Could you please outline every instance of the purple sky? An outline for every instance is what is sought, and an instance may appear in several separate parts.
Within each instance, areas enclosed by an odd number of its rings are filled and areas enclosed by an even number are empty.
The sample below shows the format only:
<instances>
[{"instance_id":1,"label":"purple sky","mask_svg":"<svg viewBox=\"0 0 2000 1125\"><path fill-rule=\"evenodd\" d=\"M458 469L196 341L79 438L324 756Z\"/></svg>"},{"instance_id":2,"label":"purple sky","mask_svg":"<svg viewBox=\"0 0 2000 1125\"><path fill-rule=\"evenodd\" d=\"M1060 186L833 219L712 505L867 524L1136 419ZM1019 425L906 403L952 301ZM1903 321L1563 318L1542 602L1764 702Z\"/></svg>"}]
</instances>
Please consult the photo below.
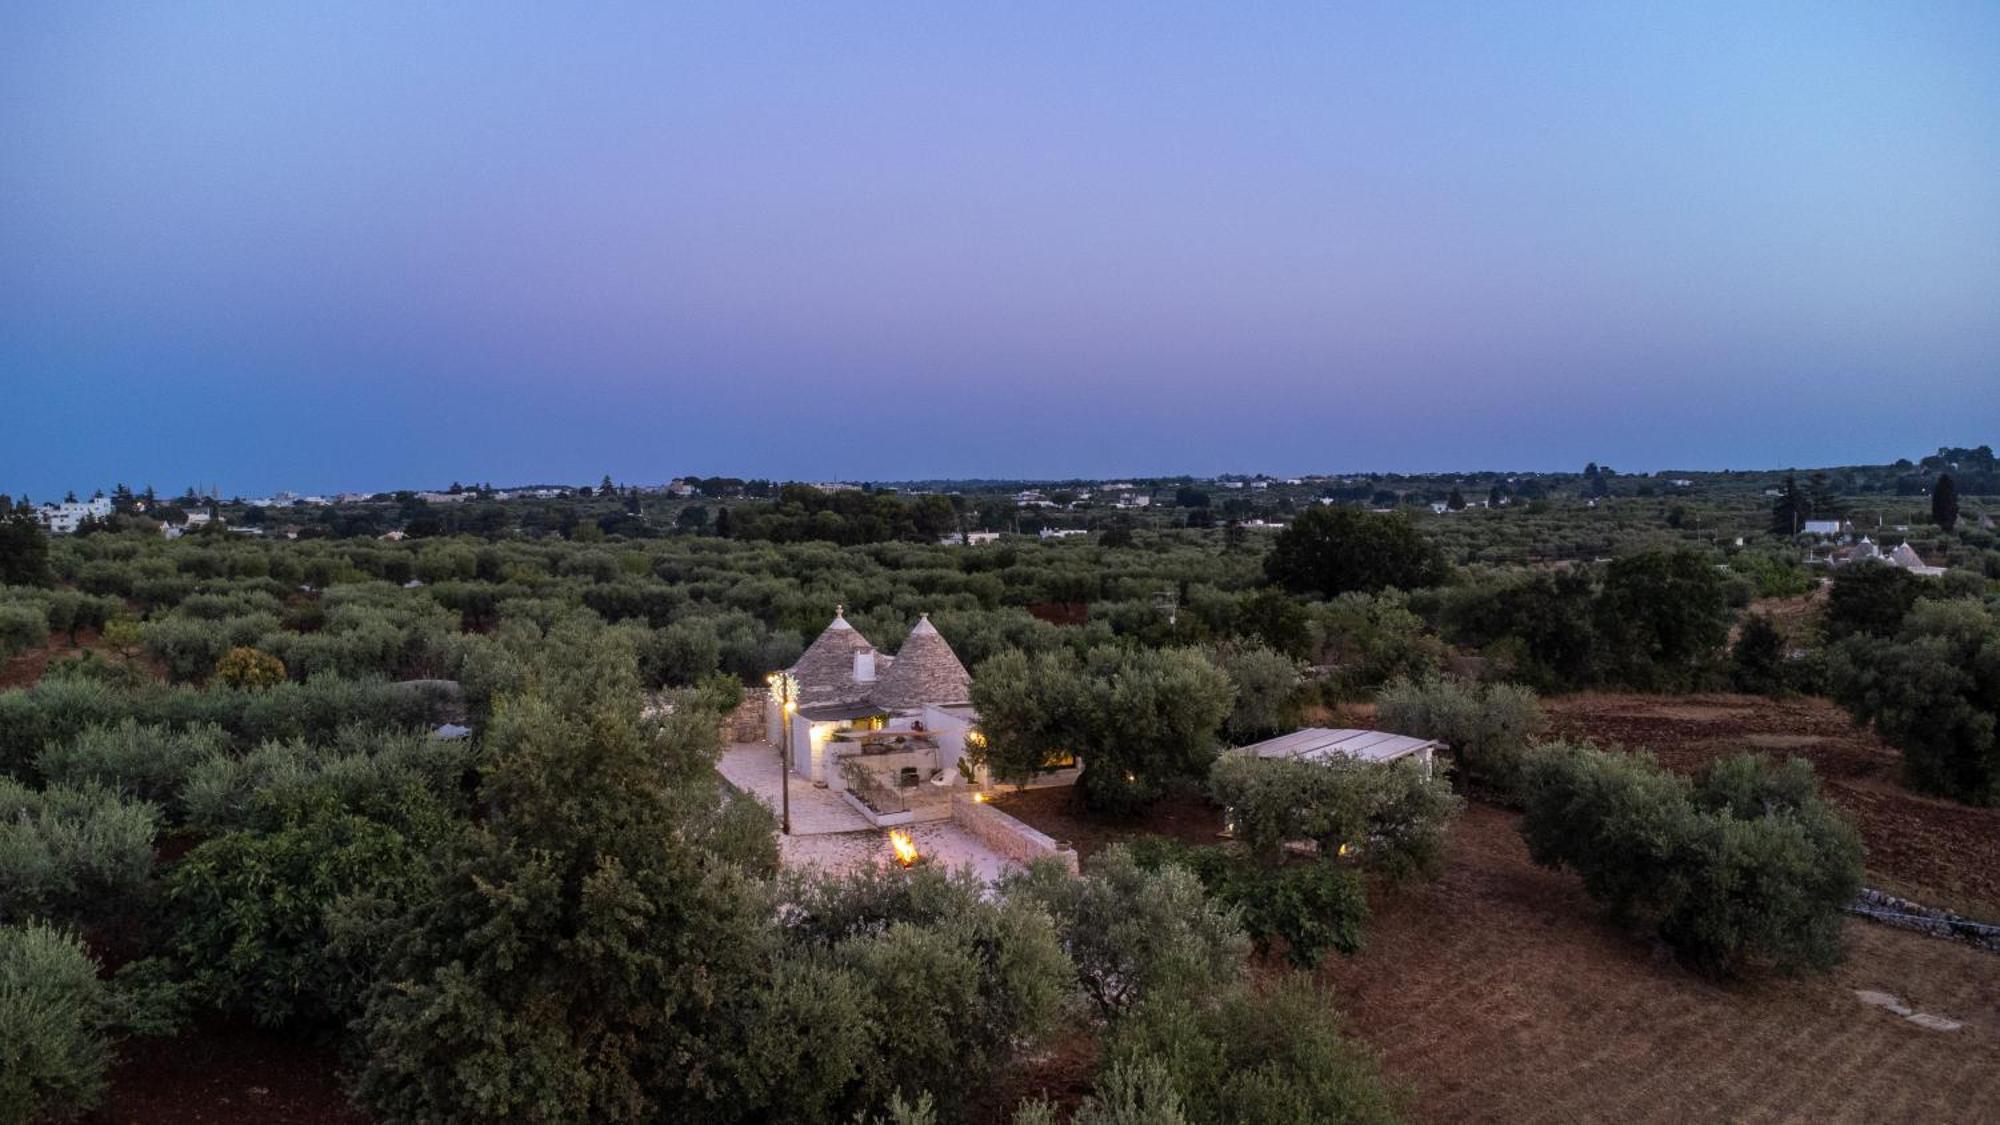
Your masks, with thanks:
<instances>
[{"instance_id":1,"label":"purple sky","mask_svg":"<svg viewBox=\"0 0 2000 1125\"><path fill-rule=\"evenodd\" d=\"M0 491L217 483L227 492L716 474L824 478L1535 468L1737 467L1875 461L2000 438L2000 5L1952 4L798 4L465 5L95 4L0 6L0 381L12 420L0 428Z\"/></svg>"}]
</instances>

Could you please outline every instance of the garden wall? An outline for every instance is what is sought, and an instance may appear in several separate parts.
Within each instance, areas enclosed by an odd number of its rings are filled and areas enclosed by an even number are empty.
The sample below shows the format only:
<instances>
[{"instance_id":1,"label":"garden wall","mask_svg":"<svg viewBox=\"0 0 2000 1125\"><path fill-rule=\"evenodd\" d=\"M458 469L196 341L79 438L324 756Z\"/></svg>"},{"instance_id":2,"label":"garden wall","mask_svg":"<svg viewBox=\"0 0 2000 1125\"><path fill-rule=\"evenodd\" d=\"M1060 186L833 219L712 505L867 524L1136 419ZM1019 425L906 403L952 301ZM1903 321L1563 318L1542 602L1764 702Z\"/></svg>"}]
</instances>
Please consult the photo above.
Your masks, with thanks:
<instances>
[{"instance_id":1,"label":"garden wall","mask_svg":"<svg viewBox=\"0 0 2000 1125\"><path fill-rule=\"evenodd\" d=\"M1075 850L991 805L978 801L969 793L954 793L951 798L953 822L994 850L1010 859L1025 863L1045 858L1056 858L1073 874L1080 873L1079 861Z\"/></svg>"}]
</instances>

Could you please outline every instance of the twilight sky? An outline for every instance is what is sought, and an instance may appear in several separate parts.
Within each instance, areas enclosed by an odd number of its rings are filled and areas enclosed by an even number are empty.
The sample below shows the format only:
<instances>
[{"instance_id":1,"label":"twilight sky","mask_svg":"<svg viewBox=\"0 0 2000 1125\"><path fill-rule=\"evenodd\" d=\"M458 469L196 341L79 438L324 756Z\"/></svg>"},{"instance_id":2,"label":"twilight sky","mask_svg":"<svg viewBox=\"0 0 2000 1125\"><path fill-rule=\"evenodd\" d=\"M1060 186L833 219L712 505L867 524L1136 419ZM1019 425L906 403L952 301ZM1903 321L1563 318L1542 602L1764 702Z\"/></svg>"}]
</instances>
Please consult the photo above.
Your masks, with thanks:
<instances>
[{"instance_id":1,"label":"twilight sky","mask_svg":"<svg viewBox=\"0 0 2000 1125\"><path fill-rule=\"evenodd\" d=\"M1883 461L2000 436L2000 4L1976 3L1079 3L167 4L0 3L0 454L0 492L218 483L225 493L710 474L820 478L1567 468L1595 459L1628 470Z\"/></svg>"}]
</instances>

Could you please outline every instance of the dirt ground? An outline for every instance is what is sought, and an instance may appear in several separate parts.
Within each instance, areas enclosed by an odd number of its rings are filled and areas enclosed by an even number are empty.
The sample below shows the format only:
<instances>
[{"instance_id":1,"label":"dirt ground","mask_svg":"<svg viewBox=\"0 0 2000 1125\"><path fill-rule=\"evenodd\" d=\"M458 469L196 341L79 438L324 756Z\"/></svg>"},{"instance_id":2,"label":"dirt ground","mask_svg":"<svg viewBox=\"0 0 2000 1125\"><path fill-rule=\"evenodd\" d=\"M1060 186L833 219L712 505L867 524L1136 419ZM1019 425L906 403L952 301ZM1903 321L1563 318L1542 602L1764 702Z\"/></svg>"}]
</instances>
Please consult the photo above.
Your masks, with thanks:
<instances>
[{"instance_id":1,"label":"dirt ground","mask_svg":"<svg viewBox=\"0 0 2000 1125\"><path fill-rule=\"evenodd\" d=\"M128 659L114 653L105 645L96 629L87 627L78 630L78 644L72 647L66 633L50 635L43 643L0 662L0 690L32 687L39 682L50 663L73 658L86 650L95 650L102 656L121 661ZM156 680L164 681L166 677L165 667L155 658L143 652L127 661L136 664Z\"/></svg>"},{"instance_id":2,"label":"dirt ground","mask_svg":"<svg viewBox=\"0 0 2000 1125\"><path fill-rule=\"evenodd\" d=\"M1073 787L1063 786L999 793L992 800L992 804L1051 836L1070 843L1084 862L1107 845L1143 833L1166 835L1193 844L1215 844L1223 825L1220 811L1206 799L1196 794L1172 795L1157 802L1142 820L1123 822L1094 817L1083 810Z\"/></svg>"},{"instance_id":3,"label":"dirt ground","mask_svg":"<svg viewBox=\"0 0 2000 1125\"><path fill-rule=\"evenodd\" d=\"M1681 970L1649 938L1614 928L1571 876L1535 867L1518 835L1515 815L1474 804L1455 828L1447 874L1437 883L1379 891L1364 953L1332 960L1320 971L1358 1036L1379 1052L1387 1076L1412 1088L1416 1121L1561 1122L1811 1121L1844 1122L1993 1120L2000 1115L2000 956L1855 920L1849 924L1850 960L1828 978L1722 987ZM1929 1031L1855 999L1857 988L1893 993L1915 1009L1964 1022L1958 1032Z\"/></svg>"},{"instance_id":4,"label":"dirt ground","mask_svg":"<svg viewBox=\"0 0 2000 1125\"><path fill-rule=\"evenodd\" d=\"M1611 693L1587 693L1544 699L1554 735L1651 750L1669 768L1691 772L1715 758L1744 750L1807 758L1819 773L1827 798L1854 819L1868 849L1867 866L1871 883L1905 896L1990 919L2000 919L2000 809L1980 809L1913 793L1898 782L1900 755L1868 730L1857 728L1840 708L1823 698L1779 699L1727 694L1669 697Z\"/></svg>"},{"instance_id":5,"label":"dirt ground","mask_svg":"<svg viewBox=\"0 0 2000 1125\"><path fill-rule=\"evenodd\" d=\"M260 1125L362 1125L370 1119L350 1104L338 1079L338 1060L334 1049L290 1039L248 1026L216 1024L193 1028L169 1040L130 1040L121 1046L103 1106L84 1120L111 1125L231 1125L254 1122Z\"/></svg>"}]
</instances>

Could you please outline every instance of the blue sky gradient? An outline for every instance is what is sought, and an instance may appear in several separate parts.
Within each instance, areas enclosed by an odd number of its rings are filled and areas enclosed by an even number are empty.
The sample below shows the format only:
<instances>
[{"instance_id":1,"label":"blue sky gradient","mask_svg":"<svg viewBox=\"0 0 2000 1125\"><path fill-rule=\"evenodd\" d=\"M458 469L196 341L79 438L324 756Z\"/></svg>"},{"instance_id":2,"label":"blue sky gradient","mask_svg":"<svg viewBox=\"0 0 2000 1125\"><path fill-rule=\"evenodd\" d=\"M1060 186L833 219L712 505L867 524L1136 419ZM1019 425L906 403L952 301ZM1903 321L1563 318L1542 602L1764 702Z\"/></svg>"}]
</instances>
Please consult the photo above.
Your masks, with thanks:
<instances>
[{"instance_id":1,"label":"blue sky gradient","mask_svg":"<svg viewBox=\"0 0 2000 1125\"><path fill-rule=\"evenodd\" d=\"M1628 470L1882 461L2000 437L2000 6L1967 4L604 4L64 4L0 5L0 380L13 420L0 428L0 491L216 483L228 492L720 474L824 479L1575 467L1592 458Z\"/></svg>"}]
</instances>

